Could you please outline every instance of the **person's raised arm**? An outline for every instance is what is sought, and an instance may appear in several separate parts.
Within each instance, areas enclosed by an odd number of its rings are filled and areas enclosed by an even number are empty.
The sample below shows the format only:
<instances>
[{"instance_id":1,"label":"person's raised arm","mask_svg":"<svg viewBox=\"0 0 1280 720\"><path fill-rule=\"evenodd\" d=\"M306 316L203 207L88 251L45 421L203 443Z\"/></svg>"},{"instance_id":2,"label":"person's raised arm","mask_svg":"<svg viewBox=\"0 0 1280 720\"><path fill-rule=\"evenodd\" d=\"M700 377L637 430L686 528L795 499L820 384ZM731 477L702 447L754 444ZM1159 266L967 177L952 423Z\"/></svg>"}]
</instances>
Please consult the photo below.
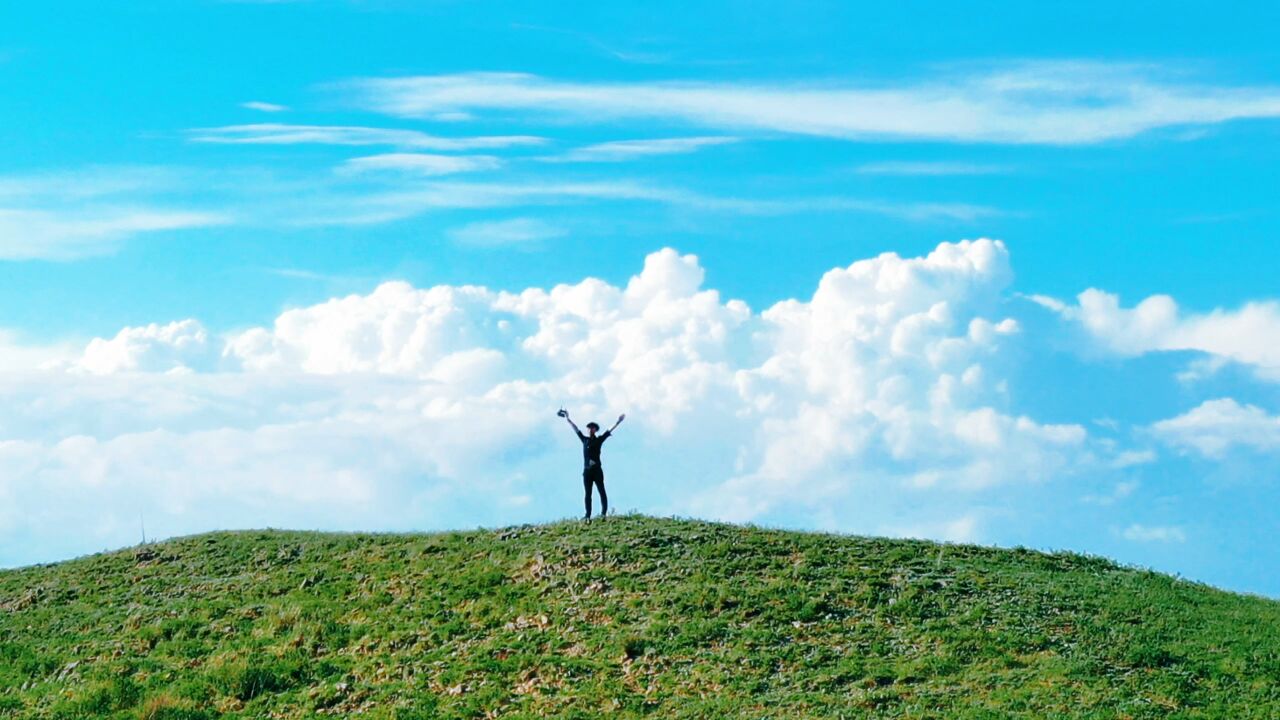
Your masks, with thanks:
<instances>
[{"instance_id":1,"label":"person's raised arm","mask_svg":"<svg viewBox=\"0 0 1280 720\"><path fill-rule=\"evenodd\" d=\"M625 414L621 414L618 418L613 427L610 428L609 433L610 434L622 423L625 418Z\"/></svg>"},{"instance_id":2,"label":"person's raised arm","mask_svg":"<svg viewBox=\"0 0 1280 720\"><path fill-rule=\"evenodd\" d=\"M578 436L580 438L584 437L583 434L576 424L572 421L567 411L565 411L563 416Z\"/></svg>"}]
</instances>

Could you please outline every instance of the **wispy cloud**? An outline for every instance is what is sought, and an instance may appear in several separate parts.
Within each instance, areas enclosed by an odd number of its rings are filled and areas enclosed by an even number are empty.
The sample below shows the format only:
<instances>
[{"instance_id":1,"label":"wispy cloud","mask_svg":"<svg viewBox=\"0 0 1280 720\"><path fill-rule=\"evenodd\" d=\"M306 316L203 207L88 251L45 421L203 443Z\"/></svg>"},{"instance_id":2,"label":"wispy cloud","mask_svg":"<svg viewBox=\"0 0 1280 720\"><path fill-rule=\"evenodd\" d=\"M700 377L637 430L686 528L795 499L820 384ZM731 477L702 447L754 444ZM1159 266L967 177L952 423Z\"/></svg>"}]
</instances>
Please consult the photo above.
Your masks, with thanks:
<instances>
[{"instance_id":1,"label":"wispy cloud","mask_svg":"<svg viewBox=\"0 0 1280 720\"><path fill-rule=\"evenodd\" d=\"M1210 459L1224 459L1232 450L1245 449L1260 453L1274 453L1280 449L1280 417L1271 415L1260 407L1250 404L1242 404L1231 398L1220 398L1207 401L1181 415L1156 422L1149 427L1154 435L1168 444L1184 452L1193 452Z\"/></svg>"},{"instance_id":2,"label":"wispy cloud","mask_svg":"<svg viewBox=\"0 0 1280 720\"><path fill-rule=\"evenodd\" d=\"M1121 307L1119 295L1091 288L1077 295L1077 304L1072 305L1054 298L1032 295L1027 298L1079 325L1093 349L1125 356L1164 351L1200 351L1252 366L1259 377L1280 382L1280 347L1274 340L1280 333L1280 301L1268 300L1249 302L1234 311L1220 308L1208 313L1186 313L1180 309L1175 299L1167 295L1152 295L1131 308ZM1195 370L1207 370L1213 367L1202 365Z\"/></svg>"},{"instance_id":3,"label":"wispy cloud","mask_svg":"<svg viewBox=\"0 0 1280 720\"><path fill-rule=\"evenodd\" d=\"M330 174L249 168L206 171L172 168L95 168L77 173L54 173L24 177L0 177L0 260L68 260L110 253L137 235L231 224L259 228L373 225L394 222L441 210L506 209L587 204L596 208L615 203L649 203L700 212L754 216L774 216L798 213L869 213L915 222L967 223L1002 214L997 208L956 202L907 202L835 196L778 198L741 197L706 194L691 188L624 179L579 180L520 174L501 182L444 180L440 176L502 168L504 160L490 155L445 155L426 153L384 153L341 161ZM456 239L478 245L531 240L533 235L550 236L548 227L517 223L465 229ZM201 189L201 203L190 206L191 188Z\"/></svg>"},{"instance_id":4,"label":"wispy cloud","mask_svg":"<svg viewBox=\"0 0 1280 720\"><path fill-rule=\"evenodd\" d=\"M1126 480L1118 483L1106 493L1088 494L1080 499L1085 503L1106 506L1110 506L1129 498L1138 489L1139 485L1138 481ZM1135 451L1122 451L1115 461L1111 463L1111 467L1124 467L1128 456L1132 456Z\"/></svg>"},{"instance_id":5,"label":"wispy cloud","mask_svg":"<svg viewBox=\"0 0 1280 720\"><path fill-rule=\"evenodd\" d=\"M188 133L193 142L229 144L259 144L276 145L315 144L353 146L376 146L381 145L414 149L453 151L537 145L544 143L545 139L532 136L496 136L450 137L436 136L413 130L354 126L327 126L264 123L193 129Z\"/></svg>"},{"instance_id":6,"label":"wispy cloud","mask_svg":"<svg viewBox=\"0 0 1280 720\"><path fill-rule=\"evenodd\" d=\"M182 173L174 168L138 166L92 166L72 171L51 171L17 175L0 176L0 207L9 204L29 205L71 200L82 202L128 194L162 192L180 183Z\"/></svg>"},{"instance_id":7,"label":"wispy cloud","mask_svg":"<svg viewBox=\"0 0 1280 720\"><path fill-rule=\"evenodd\" d=\"M342 273L338 274L293 267L266 267L264 268L248 268L249 271L262 273L295 281L324 284L333 288L344 288L357 289L376 284L378 278L373 276Z\"/></svg>"},{"instance_id":8,"label":"wispy cloud","mask_svg":"<svg viewBox=\"0 0 1280 720\"><path fill-rule=\"evenodd\" d=\"M297 213L291 223L299 225L354 225L387 223L442 209L470 209L556 205L589 201L628 201L669 203L692 200L670 189L630 181L562 182L535 179L516 182L419 181L373 190L366 188L335 188L323 203L307 202L308 211ZM324 212L315 212L316 205L326 208Z\"/></svg>"},{"instance_id":9,"label":"wispy cloud","mask_svg":"<svg viewBox=\"0 0 1280 720\"><path fill-rule=\"evenodd\" d=\"M538 219L521 217L504 220L475 222L450 230L449 235L456 243L476 247L529 247L537 245L541 241L563 236L568 232L563 228L552 225Z\"/></svg>"},{"instance_id":10,"label":"wispy cloud","mask_svg":"<svg viewBox=\"0 0 1280 720\"><path fill-rule=\"evenodd\" d=\"M286 112L289 108L283 105L260 101L249 101L240 104L242 108L258 111L272 113Z\"/></svg>"},{"instance_id":11,"label":"wispy cloud","mask_svg":"<svg viewBox=\"0 0 1280 720\"><path fill-rule=\"evenodd\" d=\"M796 201L787 205L788 211L815 210L861 212L875 214L917 222L951 221L970 222L1010 214L1000 209L989 206L957 202L896 202L847 198L817 199Z\"/></svg>"},{"instance_id":12,"label":"wispy cloud","mask_svg":"<svg viewBox=\"0 0 1280 720\"><path fill-rule=\"evenodd\" d=\"M1166 80L1158 67L1079 62L1040 62L1009 65L964 73L948 72L924 79L861 85L676 82L598 83L560 81L527 74L482 73L366 79L354 83L358 103L372 110L405 117L422 117L444 112L502 111L549 114L586 123L657 117L711 128L747 129L860 140L875 139L1005 143L1084 144L1129 138L1155 129L1212 124L1238 119L1280 117L1280 88L1265 86L1221 86Z\"/></svg>"},{"instance_id":13,"label":"wispy cloud","mask_svg":"<svg viewBox=\"0 0 1280 720\"><path fill-rule=\"evenodd\" d=\"M859 174L874 175L931 176L980 175L998 174L1010 172L1011 168L1001 165L953 162L886 161L860 165L855 169Z\"/></svg>"},{"instance_id":14,"label":"wispy cloud","mask_svg":"<svg viewBox=\"0 0 1280 720\"><path fill-rule=\"evenodd\" d=\"M0 208L0 260L70 260L109 252L120 242L136 234L212 226L228 222L228 218L221 214L152 208L103 207L72 212L22 209L18 210Z\"/></svg>"},{"instance_id":15,"label":"wispy cloud","mask_svg":"<svg viewBox=\"0 0 1280 720\"><path fill-rule=\"evenodd\" d=\"M468 209L557 205L587 202L649 202L708 212L763 216L818 212L843 212L876 214L914 222L969 222L1005 214L997 208L964 203L932 202L897 202L843 197L757 198L708 195L686 188L652 184L629 180L597 181L559 181L533 178L507 182L421 181L381 189L355 188L335 188L333 196L323 202L307 201L305 212L298 213L295 223L305 225L351 224L377 224L403 219L438 209ZM326 207L328 212L316 213L316 206Z\"/></svg>"},{"instance_id":16,"label":"wispy cloud","mask_svg":"<svg viewBox=\"0 0 1280 720\"><path fill-rule=\"evenodd\" d=\"M365 173L370 172L391 172L425 176L443 175L496 169L502 165L501 159L493 156L482 155L462 156L415 153L390 153L349 159L340 168L345 172Z\"/></svg>"},{"instance_id":17,"label":"wispy cloud","mask_svg":"<svg viewBox=\"0 0 1280 720\"><path fill-rule=\"evenodd\" d=\"M562 155L542 158L542 160L554 162L619 162L654 156L692 153L706 147L735 143L739 138L720 136L711 136L614 141L577 148Z\"/></svg>"},{"instance_id":18,"label":"wispy cloud","mask_svg":"<svg viewBox=\"0 0 1280 720\"><path fill-rule=\"evenodd\" d=\"M1182 528L1174 526L1147 526L1140 524L1133 524L1122 530L1121 535L1124 539L1137 542L1162 542L1167 543L1171 542L1182 543L1186 541L1186 535Z\"/></svg>"},{"instance_id":19,"label":"wispy cloud","mask_svg":"<svg viewBox=\"0 0 1280 720\"><path fill-rule=\"evenodd\" d=\"M121 242L137 234L206 227L231 222L229 213L190 207L172 195L181 185L180 173L170 168L125 167L121 168L94 167L77 172L52 172L32 175L0 177L0 260L71 260L110 252Z\"/></svg>"}]
</instances>

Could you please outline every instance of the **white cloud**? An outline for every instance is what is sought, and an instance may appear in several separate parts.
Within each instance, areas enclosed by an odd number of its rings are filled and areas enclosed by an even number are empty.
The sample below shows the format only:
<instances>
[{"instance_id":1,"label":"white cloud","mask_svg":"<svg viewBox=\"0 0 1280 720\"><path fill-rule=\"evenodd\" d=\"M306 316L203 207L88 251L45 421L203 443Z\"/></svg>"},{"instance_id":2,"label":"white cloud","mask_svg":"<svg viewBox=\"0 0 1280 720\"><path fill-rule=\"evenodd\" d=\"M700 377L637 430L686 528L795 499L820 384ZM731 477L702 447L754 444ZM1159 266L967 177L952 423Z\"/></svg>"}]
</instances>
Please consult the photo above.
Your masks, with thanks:
<instances>
[{"instance_id":1,"label":"white cloud","mask_svg":"<svg viewBox=\"0 0 1280 720\"><path fill-rule=\"evenodd\" d=\"M496 169L502 165L502 161L497 157L484 155L470 156L462 156L416 153L387 153L350 159L344 162L342 169L348 172L395 172L425 176L443 175Z\"/></svg>"},{"instance_id":2,"label":"white cloud","mask_svg":"<svg viewBox=\"0 0 1280 720\"><path fill-rule=\"evenodd\" d=\"M884 161L860 165L855 169L859 174L878 175L927 176L983 175L1009 173L1011 168L1000 165L937 161Z\"/></svg>"},{"instance_id":3,"label":"white cloud","mask_svg":"<svg viewBox=\"0 0 1280 720\"><path fill-rule=\"evenodd\" d=\"M182 207L185 203L164 196L181 186L180 173L173 169L158 167L91 167L73 172L50 172L25 175L0 176L0 260L71 260L111 252L122 242L137 235L206 227L230 223L233 218L227 213Z\"/></svg>"},{"instance_id":4,"label":"white cloud","mask_svg":"<svg viewBox=\"0 0 1280 720\"><path fill-rule=\"evenodd\" d=\"M64 341L41 345L29 342L9 331L0 330L0 374L11 372L22 372L60 364L79 354L80 350L74 344Z\"/></svg>"},{"instance_id":5,"label":"white cloud","mask_svg":"<svg viewBox=\"0 0 1280 720\"><path fill-rule=\"evenodd\" d=\"M124 329L110 339L96 339L62 370L0 378L0 402L14 410L1 416L0 488L0 560L36 559L18 549L64 547L77 552L132 541L138 511L158 533L247 525L389 528L508 522L558 516L576 505L573 439L552 412L565 403L580 421L626 411L631 419L608 450L617 505L655 511L769 521L808 519L837 529L876 531L888 516L911 533L958 540L978 537L977 515L956 512L964 499L1103 467L1083 427L1043 423L1006 410L1005 364L1020 327L998 313L1011 272L1003 243L979 240L942 245L925 257L880 256L827 272L808 300L785 300L761 312L704 287L705 273L697 258L668 249L647 256L642 271L620 287L595 279L514 293L473 286L414 287L402 282L383 283L373 291L282 312L271 325L215 335L193 320Z\"/></svg>"},{"instance_id":6,"label":"white cloud","mask_svg":"<svg viewBox=\"0 0 1280 720\"><path fill-rule=\"evenodd\" d=\"M1151 427L1152 432L1163 441L1184 451L1192 451L1212 459L1222 459L1232 448L1241 447L1261 452L1272 452L1280 449L1280 417L1274 416L1254 405L1242 405L1229 397L1207 401L1181 415L1154 423Z\"/></svg>"},{"instance_id":7,"label":"white cloud","mask_svg":"<svg viewBox=\"0 0 1280 720\"><path fill-rule=\"evenodd\" d=\"M746 211L754 206L751 202L707 198L666 188L628 181L568 182L541 181L531 182L468 182L441 180L422 180L370 191L365 188L355 192L338 192L318 206L313 201L299 207L290 221L302 225L369 224L391 222L440 208L463 209L503 208L567 204L604 200L647 202L676 204L712 210L736 209Z\"/></svg>"},{"instance_id":8,"label":"white cloud","mask_svg":"<svg viewBox=\"0 0 1280 720\"><path fill-rule=\"evenodd\" d=\"M692 153L706 147L735 143L739 138L720 136L712 136L613 141L577 148L562 155L543 158L543 160L561 162L617 162L655 156Z\"/></svg>"},{"instance_id":9,"label":"white cloud","mask_svg":"<svg viewBox=\"0 0 1280 720\"><path fill-rule=\"evenodd\" d=\"M139 192L155 193L170 189L180 182L178 169L162 167L126 166L103 167L90 166L74 171L48 172L0 176L0 204L46 204L55 199L71 199L78 202L99 201Z\"/></svg>"},{"instance_id":10,"label":"white cloud","mask_svg":"<svg viewBox=\"0 0 1280 720\"><path fill-rule=\"evenodd\" d=\"M1157 542L1168 543L1172 542L1181 543L1185 542L1186 536L1182 528L1174 526L1147 526L1139 524L1133 524L1122 530L1121 535L1124 539L1137 542Z\"/></svg>"},{"instance_id":11,"label":"white cloud","mask_svg":"<svg viewBox=\"0 0 1280 720\"><path fill-rule=\"evenodd\" d=\"M435 136L414 130L348 126L327 126L263 123L194 129L188 132L193 142L228 144L267 144L272 145L317 144L351 146L372 146L383 145L413 149L448 151L462 151L478 149L538 145L545 143L543 138L531 136L495 136L449 137Z\"/></svg>"},{"instance_id":12,"label":"white cloud","mask_svg":"<svg viewBox=\"0 0 1280 720\"><path fill-rule=\"evenodd\" d=\"M111 252L121 241L140 234L214 226L228 222L227 216L215 213L140 207L136 208L103 206L83 209L52 210L25 208L0 208L0 260L69 260Z\"/></svg>"},{"instance_id":13,"label":"white cloud","mask_svg":"<svg viewBox=\"0 0 1280 720\"><path fill-rule=\"evenodd\" d=\"M1006 213L997 208L967 203L918 202L892 202L843 198L829 198L797 201L788 205L796 211L803 209L815 210L862 212L888 216L915 222L953 221L970 222L1001 216Z\"/></svg>"},{"instance_id":14,"label":"white cloud","mask_svg":"<svg viewBox=\"0 0 1280 720\"><path fill-rule=\"evenodd\" d=\"M1157 460L1157 456L1155 452L1151 450L1127 450L1118 453L1111 461L1111 467L1120 469L1153 463Z\"/></svg>"},{"instance_id":15,"label":"white cloud","mask_svg":"<svg viewBox=\"0 0 1280 720\"><path fill-rule=\"evenodd\" d=\"M286 106L262 101L249 101L240 104L243 108L262 112L273 113L285 112L290 109Z\"/></svg>"},{"instance_id":16,"label":"white cloud","mask_svg":"<svg viewBox=\"0 0 1280 720\"><path fill-rule=\"evenodd\" d=\"M1111 506L1128 498L1139 488L1140 482L1133 480L1126 480L1118 483L1106 494L1092 494L1082 497L1082 502L1105 506ZM1113 463L1112 467L1127 467L1125 463ZM1122 460L1127 453L1121 453Z\"/></svg>"},{"instance_id":17,"label":"white cloud","mask_svg":"<svg viewBox=\"0 0 1280 720\"><path fill-rule=\"evenodd\" d=\"M658 117L716 129L749 129L851 139L888 139L972 142L1077 144L1123 139L1156 129L1219 123L1237 119L1280 117L1280 87L1222 87L1164 80L1156 67L1077 62L1038 62L996 67L980 72L942 74L928 79L869 85L659 82L611 83L569 82L516 73L484 73L367 79L353 84L361 102L373 110L405 117L421 117L443 112L503 111L544 113L589 122Z\"/></svg>"},{"instance_id":18,"label":"white cloud","mask_svg":"<svg viewBox=\"0 0 1280 720\"><path fill-rule=\"evenodd\" d=\"M748 519L801 491L813 502L835 501L859 483L897 483L900 487L978 489L1015 481L1045 480L1086 462L1084 429L1076 425L1047 425L995 410L1003 395L999 366L999 348L1019 328L1012 319L988 319L1011 275L1003 243L981 240L943 245L926 257L905 259L891 253L826 273L811 301L786 300L763 312L763 338L770 353L760 366L738 371L734 379L749 414L758 415L758 436L747 451L754 468L701 495L695 507L739 520Z\"/></svg>"},{"instance_id":19,"label":"white cloud","mask_svg":"<svg viewBox=\"0 0 1280 720\"><path fill-rule=\"evenodd\" d=\"M186 320L163 325L156 324L123 329L112 339L95 338L88 344L81 357L71 366L75 370L100 375L128 372L188 372L197 368L204 369L217 355L211 348L208 335L204 327L194 320Z\"/></svg>"},{"instance_id":20,"label":"white cloud","mask_svg":"<svg viewBox=\"0 0 1280 720\"><path fill-rule=\"evenodd\" d=\"M324 205L341 208L344 201L354 206L352 211L320 212L311 204L300 210L302 224L381 223L412 216L437 208L483 208L565 204L592 201L621 201L650 202L710 212L726 212L765 216L795 213L828 212L868 213L893 217L915 222L970 222L1001 215L999 209L965 203L893 202L837 197L785 199L774 198L760 199L711 196L688 189L655 185L629 180L577 181L468 182L439 180L339 197Z\"/></svg>"},{"instance_id":21,"label":"white cloud","mask_svg":"<svg viewBox=\"0 0 1280 720\"><path fill-rule=\"evenodd\" d=\"M1133 356L1155 351L1196 350L1252 366L1264 378L1280 380L1280 303L1273 301L1247 303L1237 311L1219 309L1203 314L1183 314L1174 299L1167 295L1152 295L1132 308L1122 308L1117 295L1090 288L1078 296L1076 305L1069 305L1053 299L1036 296L1031 299L1079 324L1097 349L1126 356ZM1218 365L1200 363L1192 367L1184 376L1191 380Z\"/></svg>"},{"instance_id":22,"label":"white cloud","mask_svg":"<svg viewBox=\"0 0 1280 720\"><path fill-rule=\"evenodd\" d=\"M596 181L524 177L502 182L443 180L440 176L493 170L503 166L505 160L491 155L458 155L412 152L387 152L348 159L321 176L256 169L205 171L176 168L88 168L76 172L0 177L0 260L54 259L67 260L112 253L127 241L140 235L231 224L252 228L380 224L394 222L440 209L514 208L621 201L660 204L703 212L766 215L818 212L872 213L918 222L972 222L1001 214L993 208L962 203L903 203L840 197L744 198L707 195L691 189L623 179ZM427 143L413 131L387 131L411 133L409 138L362 135L334 141ZM289 142L312 138L307 131L267 135ZM185 207L197 187L205 208ZM251 126L281 128L298 126Z\"/></svg>"},{"instance_id":23,"label":"white cloud","mask_svg":"<svg viewBox=\"0 0 1280 720\"><path fill-rule=\"evenodd\" d=\"M475 222L449 230L450 237L461 244L478 247L493 247L526 246L545 240L560 237L567 233L564 229L534 218L513 218L505 220Z\"/></svg>"},{"instance_id":24,"label":"white cloud","mask_svg":"<svg viewBox=\"0 0 1280 720\"><path fill-rule=\"evenodd\" d=\"M484 288L440 286L420 291L403 282L387 282L368 295L354 295L309 307L290 310L279 315L271 329L255 328L232 335L222 353L248 369L326 374L379 373L430 377L438 364L456 353L488 348L502 339L495 320L486 316L494 295Z\"/></svg>"}]
</instances>

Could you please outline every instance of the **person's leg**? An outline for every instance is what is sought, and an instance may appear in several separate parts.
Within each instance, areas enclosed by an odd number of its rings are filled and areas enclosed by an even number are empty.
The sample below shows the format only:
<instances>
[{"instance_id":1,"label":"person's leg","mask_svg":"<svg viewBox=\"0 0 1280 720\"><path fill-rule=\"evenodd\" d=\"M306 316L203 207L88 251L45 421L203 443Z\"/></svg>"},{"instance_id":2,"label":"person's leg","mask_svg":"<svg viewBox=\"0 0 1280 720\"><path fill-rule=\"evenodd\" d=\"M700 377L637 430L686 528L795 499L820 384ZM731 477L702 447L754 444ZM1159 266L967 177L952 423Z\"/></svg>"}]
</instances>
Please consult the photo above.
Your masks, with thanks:
<instances>
[{"instance_id":1,"label":"person's leg","mask_svg":"<svg viewBox=\"0 0 1280 720\"><path fill-rule=\"evenodd\" d=\"M608 508L608 501L607 494L605 489L603 472L601 471L596 476L595 483L599 493L601 502L601 510L600 517L604 518L607 514Z\"/></svg>"},{"instance_id":2,"label":"person's leg","mask_svg":"<svg viewBox=\"0 0 1280 720\"><path fill-rule=\"evenodd\" d=\"M585 517L586 519L590 519L592 512L592 478L588 473L584 473L584 495Z\"/></svg>"}]
</instances>

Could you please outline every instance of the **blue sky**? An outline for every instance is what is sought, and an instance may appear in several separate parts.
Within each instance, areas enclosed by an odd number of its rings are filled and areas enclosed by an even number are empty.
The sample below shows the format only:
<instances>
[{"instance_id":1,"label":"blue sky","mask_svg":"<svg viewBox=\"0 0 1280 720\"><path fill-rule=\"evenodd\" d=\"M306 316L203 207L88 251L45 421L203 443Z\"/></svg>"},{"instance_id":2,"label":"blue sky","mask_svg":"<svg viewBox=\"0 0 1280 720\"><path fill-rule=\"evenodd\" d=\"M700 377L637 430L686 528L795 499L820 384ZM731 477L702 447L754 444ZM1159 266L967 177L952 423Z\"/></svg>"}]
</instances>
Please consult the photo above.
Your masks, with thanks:
<instances>
[{"instance_id":1,"label":"blue sky","mask_svg":"<svg viewBox=\"0 0 1280 720\"><path fill-rule=\"evenodd\" d=\"M1270 538L1280 529L1280 308L1276 297L1280 108L1275 4L1172 3L1159 12L1107 3L702 3L612 3L312 2L11 3L0 10L0 396L0 565L45 561L133 542L144 519L154 536L251 525L382 529L460 527L561 518L578 508L573 447L550 413L562 401L588 415L630 414L607 456L614 499L624 508L799 527L1089 551L1245 591L1280 595Z\"/></svg>"}]
</instances>

